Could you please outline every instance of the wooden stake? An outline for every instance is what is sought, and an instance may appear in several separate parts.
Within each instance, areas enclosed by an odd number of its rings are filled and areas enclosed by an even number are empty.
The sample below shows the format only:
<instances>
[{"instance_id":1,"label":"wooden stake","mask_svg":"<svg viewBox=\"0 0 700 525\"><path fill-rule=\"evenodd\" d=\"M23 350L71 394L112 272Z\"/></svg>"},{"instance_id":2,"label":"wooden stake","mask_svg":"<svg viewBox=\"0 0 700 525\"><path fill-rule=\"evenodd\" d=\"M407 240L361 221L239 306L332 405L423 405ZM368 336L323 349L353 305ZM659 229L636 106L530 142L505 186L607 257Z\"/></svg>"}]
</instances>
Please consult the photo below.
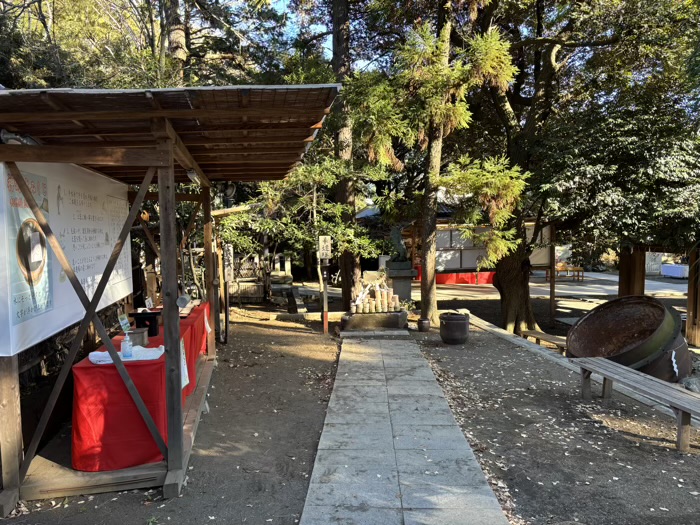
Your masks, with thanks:
<instances>
[{"instance_id":1,"label":"wooden stake","mask_svg":"<svg viewBox=\"0 0 700 525\"><path fill-rule=\"evenodd\" d=\"M691 417L690 413L678 410L676 414L677 418L677 450L682 453L688 453L690 448L690 437Z\"/></svg>"},{"instance_id":2,"label":"wooden stake","mask_svg":"<svg viewBox=\"0 0 700 525\"><path fill-rule=\"evenodd\" d=\"M592 400L591 381L591 371L581 368L581 394L583 400Z\"/></svg>"},{"instance_id":3,"label":"wooden stake","mask_svg":"<svg viewBox=\"0 0 700 525\"><path fill-rule=\"evenodd\" d=\"M555 238L555 226L552 224L550 228L549 264L550 286L550 302L549 306L550 312L550 326L555 328L556 322L556 261Z\"/></svg>"},{"instance_id":4,"label":"wooden stake","mask_svg":"<svg viewBox=\"0 0 700 525\"><path fill-rule=\"evenodd\" d=\"M216 355L215 312L217 311L215 301L215 287L218 283L218 276L215 275L213 253L213 222L211 212L211 191L209 187L204 187L202 190L202 200L204 215L204 246L206 287L207 299L209 303L209 325L211 330L207 335L207 354L209 359L214 359ZM228 309L228 304L224 306ZM227 330L228 326L223 328Z\"/></svg>"},{"instance_id":5,"label":"wooden stake","mask_svg":"<svg viewBox=\"0 0 700 525\"><path fill-rule=\"evenodd\" d=\"M700 255L699 250L696 248L690 251L687 303L686 338L689 344L696 346L700 346Z\"/></svg>"}]
</instances>

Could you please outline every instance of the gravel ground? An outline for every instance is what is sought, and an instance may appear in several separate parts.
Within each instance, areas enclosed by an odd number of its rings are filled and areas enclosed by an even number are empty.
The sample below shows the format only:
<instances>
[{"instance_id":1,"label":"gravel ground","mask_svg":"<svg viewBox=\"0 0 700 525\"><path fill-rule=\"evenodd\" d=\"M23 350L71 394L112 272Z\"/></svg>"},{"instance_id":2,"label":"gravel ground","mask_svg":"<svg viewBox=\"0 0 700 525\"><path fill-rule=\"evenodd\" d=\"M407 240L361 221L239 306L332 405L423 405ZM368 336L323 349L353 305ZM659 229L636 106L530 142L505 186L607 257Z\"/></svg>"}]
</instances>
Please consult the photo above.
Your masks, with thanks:
<instances>
[{"instance_id":1,"label":"gravel ground","mask_svg":"<svg viewBox=\"0 0 700 525\"><path fill-rule=\"evenodd\" d=\"M450 401L454 413L476 452L513 524L530 524L534 525L579 523L591 525L695 525L700 523L700 434L695 428L691 436L693 450L687 455L678 454L674 448L676 426L672 419L617 393L608 401L583 402L579 396L579 376L566 369L490 333L473 328L465 345L449 346L442 344L436 331L416 335Z\"/></svg>"},{"instance_id":2,"label":"gravel ground","mask_svg":"<svg viewBox=\"0 0 700 525\"><path fill-rule=\"evenodd\" d=\"M229 344L219 348L219 365L213 376L208 399L211 411L202 417L188 471L188 482L179 499L163 500L160 490L142 490L27 503L27 512L7 520L8 524L48 524L93 525L99 524L158 525L233 524L294 525L300 518L335 372L338 350L335 341L318 334L320 326L268 321L269 313L237 311L232 320Z\"/></svg>"}]
</instances>

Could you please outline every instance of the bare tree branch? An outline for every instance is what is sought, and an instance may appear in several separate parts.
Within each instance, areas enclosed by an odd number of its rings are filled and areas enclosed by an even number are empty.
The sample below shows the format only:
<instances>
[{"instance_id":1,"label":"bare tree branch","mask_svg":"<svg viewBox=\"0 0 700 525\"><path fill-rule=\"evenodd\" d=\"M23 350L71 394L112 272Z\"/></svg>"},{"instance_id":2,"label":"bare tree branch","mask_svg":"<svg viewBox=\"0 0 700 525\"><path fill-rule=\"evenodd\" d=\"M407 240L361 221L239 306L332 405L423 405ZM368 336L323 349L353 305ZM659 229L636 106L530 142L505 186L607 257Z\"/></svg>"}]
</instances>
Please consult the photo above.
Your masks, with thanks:
<instances>
[{"instance_id":1,"label":"bare tree branch","mask_svg":"<svg viewBox=\"0 0 700 525\"><path fill-rule=\"evenodd\" d=\"M511 49L518 49L523 47L532 46L538 48L548 45L556 45L567 48L592 47L602 47L616 44L620 41L620 37L616 35L609 38L596 40L573 41L560 38L548 37L526 39L516 42L511 43Z\"/></svg>"}]
</instances>

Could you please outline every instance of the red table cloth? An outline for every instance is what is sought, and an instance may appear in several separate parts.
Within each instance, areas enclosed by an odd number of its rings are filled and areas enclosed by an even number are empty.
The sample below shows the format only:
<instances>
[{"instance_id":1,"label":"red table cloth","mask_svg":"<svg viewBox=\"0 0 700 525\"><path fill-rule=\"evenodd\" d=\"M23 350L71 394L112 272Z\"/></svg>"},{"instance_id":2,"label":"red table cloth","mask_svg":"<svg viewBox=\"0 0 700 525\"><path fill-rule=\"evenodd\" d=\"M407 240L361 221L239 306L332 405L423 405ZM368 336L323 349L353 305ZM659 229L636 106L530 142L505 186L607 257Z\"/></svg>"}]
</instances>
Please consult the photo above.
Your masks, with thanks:
<instances>
[{"instance_id":1,"label":"red table cloth","mask_svg":"<svg viewBox=\"0 0 700 525\"><path fill-rule=\"evenodd\" d=\"M75 470L88 471L102 471L115 470L162 461L163 457L133 401L114 364L95 365L86 358L73 366L74 385L72 443L72 465ZM162 436L167 444L167 419L165 385L165 354L157 360L147 361L124 361L125 366ZM183 389L183 401L196 389L196 366L198 356L206 351L207 332L204 319L208 314L209 309L207 304L195 308L187 319L181 320L181 337L184 342L189 380L189 384ZM149 347L157 347L163 344L163 335L149 338ZM113 339L116 350L120 350L122 335Z\"/></svg>"}]
</instances>

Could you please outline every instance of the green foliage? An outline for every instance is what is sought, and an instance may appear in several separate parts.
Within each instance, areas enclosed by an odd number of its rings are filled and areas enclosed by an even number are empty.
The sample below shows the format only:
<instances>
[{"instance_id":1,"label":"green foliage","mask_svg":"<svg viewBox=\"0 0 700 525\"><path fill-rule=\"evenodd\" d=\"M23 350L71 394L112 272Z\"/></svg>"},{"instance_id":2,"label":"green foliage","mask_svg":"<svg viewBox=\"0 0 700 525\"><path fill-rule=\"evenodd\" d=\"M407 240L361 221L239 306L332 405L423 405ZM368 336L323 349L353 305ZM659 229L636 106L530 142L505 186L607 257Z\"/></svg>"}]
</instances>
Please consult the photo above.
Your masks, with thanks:
<instances>
[{"instance_id":1,"label":"green foliage","mask_svg":"<svg viewBox=\"0 0 700 525\"><path fill-rule=\"evenodd\" d=\"M367 147L369 161L390 167L398 173L390 187L380 190L375 202L381 210L386 227L418 220L420 208L417 204L423 196L414 183L400 183L402 177L422 176L425 168L425 150L428 144L428 133L431 126L441 126L445 135L468 127L472 118L467 99L469 91L484 84L498 91L504 91L517 72L512 63L508 44L495 28L483 34L474 34L466 40L465 48L456 52L451 51L451 24L447 22L438 36L431 22L422 22L408 31L405 41L392 50L393 62L385 71L377 70L355 75L348 88L357 142ZM470 235L478 235L481 242L487 243L490 257L481 264L490 265L515 245L513 229L505 227L522 188L517 182L523 178L517 169L510 170L504 158L488 158L481 162L464 157L451 165L446 176L437 185L450 180L456 190L461 186L472 185L468 193L477 192L492 212L489 233L478 233L472 227ZM490 176L477 188L477 179L485 174Z\"/></svg>"},{"instance_id":2,"label":"green foliage","mask_svg":"<svg viewBox=\"0 0 700 525\"><path fill-rule=\"evenodd\" d=\"M170 54L169 30L164 12L166 0L19 0L4 3L0 19L0 64L5 66L0 74L4 85L11 88L36 87L96 87L119 88L235 84L254 81L267 82L280 82L283 76L280 72L287 57L287 43L283 35L286 19L265 1L222 2L207 0L180 3L178 16L185 24L185 62L183 71Z\"/></svg>"},{"instance_id":3,"label":"green foliage","mask_svg":"<svg viewBox=\"0 0 700 525\"><path fill-rule=\"evenodd\" d=\"M472 82L477 85L484 85L492 87L502 92L506 90L518 71L512 62L512 58L510 54L510 45L503 37L500 31L494 28L490 28L486 33L478 34L468 41L467 59L471 67Z\"/></svg>"},{"instance_id":4,"label":"green foliage","mask_svg":"<svg viewBox=\"0 0 700 525\"><path fill-rule=\"evenodd\" d=\"M367 148L369 161L384 166L391 166L399 171L403 166L402 162L396 157L394 150L394 140L400 140L409 146L414 144L418 133L409 126L401 106L397 104L395 88L387 75L378 71L373 71L366 73L354 75L346 85L344 95L352 111L354 131L359 143Z\"/></svg>"},{"instance_id":5,"label":"green foliage","mask_svg":"<svg viewBox=\"0 0 700 525\"><path fill-rule=\"evenodd\" d=\"M465 97L470 81L469 68L461 57L456 56L451 60L442 59L450 56L450 24L446 24L439 37L435 37L435 29L431 23L422 23L408 34L406 43L397 50L394 71L394 82L399 95L403 97L407 124L418 132L419 137L424 137L431 122L444 127L446 133L468 126L471 117Z\"/></svg>"},{"instance_id":6,"label":"green foliage","mask_svg":"<svg viewBox=\"0 0 700 525\"><path fill-rule=\"evenodd\" d=\"M552 133L542 147L555 152L542 166L552 181L541 186L550 196L550 214L560 217L562 233L572 236L576 249L583 253L598 253L627 242L668 245L669 251L680 250L697 242L700 229L699 199L700 193L700 145L695 131L697 124L680 99L658 90L655 83L644 89L640 86L622 93L604 104L584 106L576 110L575 118L562 122Z\"/></svg>"},{"instance_id":7,"label":"green foliage","mask_svg":"<svg viewBox=\"0 0 700 525\"><path fill-rule=\"evenodd\" d=\"M344 215L348 213L348 207L332 200L332 190L342 178L353 176L354 172L346 162L329 157L317 164L305 164L297 168L284 180L267 182L259 184L259 194L249 202L250 208L248 212L227 217L222 222L221 234L223 241L233 243L239 253L255 253L260 251L262 236L266 235L271 246L301 253L306 250L315 251L318 235L330 235L333 239L334 256L346 250L364 257L374 257L378 255L377 242L371 239L367 229L344 220ZM374 170L369 170L369 176L381 176Z\"/></svg>"},{"instance_id":8,"label":"green foliage","mask_svg":"<svg viewBox=\"0 0 700 525\"><path fill-rule=\"evenodd\" d=\"M283 67L286 72L283 77L285 82L289 84L322 84L335 82L335 76L329 63L325 60L321 54L316 52L311 54L304 53L300 49L296 51L283 59Z\"/></svg>"},{"instance_id":9,"label":"green foliage","mask_svg":"<svg viewBox=\"0 0 700 525\"><path fill-rule=\"evenodd\" d=\"M519 203L526 185L527 173L522 173L519 167L511 165L505 156L476 160L464 155L448 166L445 175L440 178L438 184L444 188L448 202L453 203L458 210L456 218L462 223L461 229L463 237L470 239L476 244L485 246L487 255L478 265L479 269L492 267L505 256L517 248L520 242L516 229L508 226Z\"/></svg>"},{"instance_id":10,"label":"green foliage","mask_svg":"<svg viewBox=\"0 0 700 525\"><path fill-rule=\"evenodd\" d=\"M245 256L251 256L261 252L263 248L256 234L261 232L257 230L258 220L255 212L248 211L231 215L219 222L219 234L224 243L232 246L234 253Z\"/></svg>"}]
</instances>

